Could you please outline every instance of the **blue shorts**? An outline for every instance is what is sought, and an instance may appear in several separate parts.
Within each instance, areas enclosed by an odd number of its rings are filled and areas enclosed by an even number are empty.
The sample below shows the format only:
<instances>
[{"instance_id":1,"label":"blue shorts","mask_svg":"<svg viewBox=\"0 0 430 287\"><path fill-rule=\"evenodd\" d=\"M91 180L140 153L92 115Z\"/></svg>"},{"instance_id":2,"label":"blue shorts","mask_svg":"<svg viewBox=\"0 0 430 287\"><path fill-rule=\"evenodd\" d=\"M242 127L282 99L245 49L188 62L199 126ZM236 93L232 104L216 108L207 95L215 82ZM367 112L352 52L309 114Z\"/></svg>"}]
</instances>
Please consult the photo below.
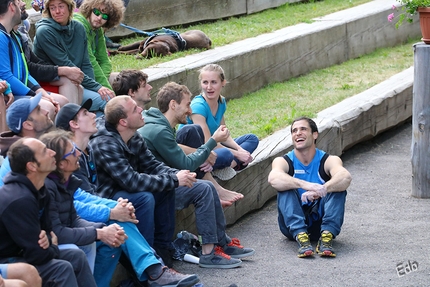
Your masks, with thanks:
<instances>
[{"instance_id":1,"label":"blue shorts","mask_svg":"<svg viewBox=\"0 0 430 287\"><path fill-rule=\"evenodd\" d=\"M0 264L0 275L3 277L1 278L7 279L7 270L8 264Z\"/></svg>"}]
</instances>

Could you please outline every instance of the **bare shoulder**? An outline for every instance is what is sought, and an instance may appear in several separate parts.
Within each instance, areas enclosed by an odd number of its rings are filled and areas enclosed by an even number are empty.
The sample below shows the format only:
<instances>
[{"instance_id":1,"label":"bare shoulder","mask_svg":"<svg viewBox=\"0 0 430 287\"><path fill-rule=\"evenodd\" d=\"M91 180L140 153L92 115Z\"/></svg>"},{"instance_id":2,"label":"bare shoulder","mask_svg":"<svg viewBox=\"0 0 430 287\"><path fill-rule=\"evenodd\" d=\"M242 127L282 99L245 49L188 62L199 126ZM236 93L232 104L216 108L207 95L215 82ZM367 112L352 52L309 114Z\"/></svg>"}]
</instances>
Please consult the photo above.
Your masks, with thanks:
<instances>
[{"instance_id":1,"label":"bare shoulder","mask_svg":"<svg viewBox=\"0 0 430 287\"><path fill-rule=\"evenodd\" d=\"M277 157L273 160L272 165L272 170L284 171L284 172L288 173L289 169L289 165L287 161L282 157Z\"/></svg>"},{"instance_id":2,"label":"bare shoulder","mask_svg":"<svg viewBox=\"0 0 430 287\"><path fill-rule=\"evenodd\" d=\"M340 157L335 155L330 155L327 159L324 165L324 170L325 168L326 173L332 176L338 172L341 171L346 172L348 171L344 168L343 163Z\"/></svg>"}]
</instances>

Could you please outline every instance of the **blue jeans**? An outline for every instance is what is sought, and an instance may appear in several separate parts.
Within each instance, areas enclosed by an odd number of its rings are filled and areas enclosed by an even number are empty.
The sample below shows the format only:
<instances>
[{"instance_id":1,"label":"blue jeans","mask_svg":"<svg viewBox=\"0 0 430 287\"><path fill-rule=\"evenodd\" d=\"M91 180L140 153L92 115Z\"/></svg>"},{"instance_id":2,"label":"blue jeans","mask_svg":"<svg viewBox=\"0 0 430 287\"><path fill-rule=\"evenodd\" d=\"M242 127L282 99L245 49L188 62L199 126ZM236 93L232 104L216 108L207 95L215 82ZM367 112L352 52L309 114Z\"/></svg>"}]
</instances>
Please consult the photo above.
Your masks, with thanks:
<instances>
[{"instance_id":1,"label":"blue jeans","mask_svg":"<svg viewBox=\"0 0 430 287\"><path fill-rule=\"evenodd\" d=\"M298 191L296 190L288 190L290 191L278 192L277 203L278 201L278 221L279 227L282 233L291 240L295 240L297 233L306 232L310 233L311 240L318 240L322 231L326 230L332 233L335 237L340 233L343 222L345 209L346 191L340 192L333 192L329 193L324 197L319 199L318 214L320 218L314 218L313 222L308 227L309 218L306 218L304 210L305 206L303 206Z\"/></svg>"},{"instance_id":2,"label":"blue jeans","mask_svg":"<svg viewBox=\"0 0 430 287\"><path fill-rule=\"evenodd\" d=\"M96 246L96 242L92 242L94 243L82 246L78 246L74 244L62 244L58 245L59 250L74 249L81 249L85 254L92 274L93 272L94 274L94 269L96 254L97 251Z\"/></svg>"},{"instance_id":3,"label":"blue jeans","mask_svg":"<svg viewBox=\"0 0 430 287\"><path fill-rule=\"evenodd\" d=\"M78 249L83 250L85 254L96 283L98 287L109 287L111 280L118 262L119 257L122 252L120 248L112 248L100 241L97 241L87 245L81 246L77 246L74 244L61 244L58 246L60 250L73 249Z\"/></svg>"},{"instance_id":4,"label":"blue jeans","mask_svg":"<svg viewBox=\"0 0 430 287\"><path fill-rule=\"evenodd\" d=\"M235 160L237 164L238 170L245 168L238 159L234 157L230 150L226 148L218 148L213 150L217 154L217 158L215 163L212 169L220 169L225 168L230 166L233 160ZM259 143L258 137L253 134L247 134L234 139L235 142L245 150L251 153L256 149Z\"/></svg>"},{"instance_id":5,"label":"blue jeans","mask_svg":"<svg viewBox=\"0 0 430 287\"><path fill-rule=\"evenodd\" d=\"M175 194L173 191L167 192L163 191L151 193L143 191L141 192L131 193L124 191L120 191L115 194L112 199L116 200L120 197L127 199L134 204L136 217L139 221L137 228L152 248L154 246L166 249L170 249L175 227Z\"/></svg>"},{"instance_id":6,"label":"blue jeans","mask_svg":"<svg viewBox=\"0 0 430 287\"><path fill-rule=\"evenodd\" d=\"M225 232L225 228L226 224L224 214L217 191L214 186L210 181L202 180L198 180L191 188L185 187L179 187L175 189L176 205L176 209L180 210L185 208L192 204L194 205L195 209L196 225L198 233L202 239L202 244L218 244L222 246L231 241L227 236Z\"/></svg>"},{"instance_id":7,"label":"blue jeans","mask_svg":"<svg viewBox=\"0 0 430 287\"><path fill-rule=\"evenodd\" d=\"M90 109L90 111L95 113L98 117L104 114L104 109L107 102L101 98L100 94L98 93L84 88L83 91L83 99L82 103L83 103L88 99L92 99L92 105Z\"/></svg>"}]
</instances>

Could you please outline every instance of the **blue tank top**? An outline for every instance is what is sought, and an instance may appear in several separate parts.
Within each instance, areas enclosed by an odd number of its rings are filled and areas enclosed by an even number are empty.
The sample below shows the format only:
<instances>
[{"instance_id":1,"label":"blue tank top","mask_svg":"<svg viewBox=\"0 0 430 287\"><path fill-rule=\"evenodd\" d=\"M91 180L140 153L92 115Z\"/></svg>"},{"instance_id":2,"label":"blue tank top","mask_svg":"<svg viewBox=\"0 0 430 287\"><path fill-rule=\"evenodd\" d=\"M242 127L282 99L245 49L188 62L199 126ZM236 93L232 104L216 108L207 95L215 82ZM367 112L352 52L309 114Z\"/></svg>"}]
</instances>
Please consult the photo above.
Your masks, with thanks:
<instances>
[{"instance_id":1,"label":"blue tank top","mask_svg":"<svg viewBox=\"0 0 430 287\"><path fill-rule=\"evenodd\" d=\"M299 160L295 157L294 150L287 153L284 157L290 165L289 174L294 177L305 181L319 184L323 184L331 178L325 173L324 169L324 165L325 161L328 156L326 152L316 149L315 155L311 162L307 165L305 165ZM300 196L306 191L300 188L298 189Z\"/></svg>"}]
</instances>

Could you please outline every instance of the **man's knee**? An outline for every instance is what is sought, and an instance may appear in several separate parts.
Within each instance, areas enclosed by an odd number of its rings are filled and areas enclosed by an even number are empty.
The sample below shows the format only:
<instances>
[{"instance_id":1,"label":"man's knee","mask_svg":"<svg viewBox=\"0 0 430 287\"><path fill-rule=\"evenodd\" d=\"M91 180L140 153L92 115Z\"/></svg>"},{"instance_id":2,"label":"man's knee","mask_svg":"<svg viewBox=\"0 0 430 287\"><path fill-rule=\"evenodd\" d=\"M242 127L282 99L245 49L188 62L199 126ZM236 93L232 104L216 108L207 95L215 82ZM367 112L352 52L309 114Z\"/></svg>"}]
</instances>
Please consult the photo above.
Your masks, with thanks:
<instances>
[{"instance_id":1,"label":"man's knee","mask_svg":"<svg viewBox=\"0 0 430 287\"><path fill-rule=\"evenodd\" d=\"M60 251L60 258L67 261L71 263L71 264L74 268L81 269L82 266L88 263L86 255L84 251L80 249L66 249Z\"/></svg>"}]
</instances>

